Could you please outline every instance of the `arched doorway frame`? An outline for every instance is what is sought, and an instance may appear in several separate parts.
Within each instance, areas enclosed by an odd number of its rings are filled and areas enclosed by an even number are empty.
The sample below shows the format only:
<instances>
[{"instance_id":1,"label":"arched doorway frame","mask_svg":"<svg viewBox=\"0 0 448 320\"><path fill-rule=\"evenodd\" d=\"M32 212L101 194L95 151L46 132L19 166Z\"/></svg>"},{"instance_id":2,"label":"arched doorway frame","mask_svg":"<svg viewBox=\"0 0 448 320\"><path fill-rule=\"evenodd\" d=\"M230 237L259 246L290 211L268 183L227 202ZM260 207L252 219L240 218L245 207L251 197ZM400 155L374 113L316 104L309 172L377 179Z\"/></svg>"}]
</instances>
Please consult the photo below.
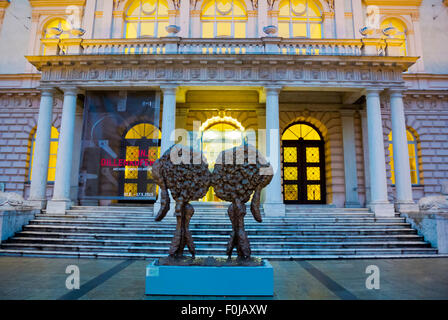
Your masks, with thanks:
<instances>
[{"instance_id":1,"label":"arched doorway frame","mask_svg":"<svg viewBox=\"0 0 448 320\"><path fill-rule=\"evenodd\" d=\"M321 131L318 126L311 122L306 120L301 119L299 118L289 122L282 131L281 138L281 163L282 185L282 192L285 205L286 204L324 204L328 203L327 194L327 156L328 144L325 138L324 132ZM290 184L294 186L295 182L287 183L284 176L285 170L284 147L292 147L296 148L297 163L295 165L291 164L285 167L297 167L297 182L298 196L297 200L290 200L286 199L286 185ZM287 132L287 130L296 125L304 125L308 126L317 132L319 136L320 140L305 140L302 138L295 140L287 140L283 139L283 135ZM306 152L308 148L319 148L319 163L311 163L306 161ZM320 200L309 200L307 194L309 185L320 185ZM307 182L307 168L320 168L319 172L320 178L319 182Z\"/></svg>"},{"instance_id":2,"label":"arched doorway frame","mask_svg":"<svg viewBox=\"0 0 448 320\"><path fill-rule=\"evenodd\" d=\"M124 129L121 135L120 159L132 160L134 159L128 159L127 154L127 147L133 147L137 146L139 152L143 147L146 152L149 160L155 160L160 157L161 135L161 131L159 127L149 121L140 120L133 122ZM125 185L128 183L137 183L137 193L143 193L143 183L146 189L148 184L154 184L154 201L157 197L157 186L148 175L148 171L137 171L137 179L130 179L126 178L127 165L125 170L119 172L119 195L125 197L126 200L140 200L139 198L145 198L145 196L138 196L134 197L125 195ZM125 138L135 127L142 124L147 124L158 130L158 134L157 139L139 138L141 139L133 138ZM149 147L156 148L157 152L156 156L150 156ZM137 158L141 158L138 153ZM146 201L145 199L141 199L141 200Z\"/></svg>"}]
</instances>

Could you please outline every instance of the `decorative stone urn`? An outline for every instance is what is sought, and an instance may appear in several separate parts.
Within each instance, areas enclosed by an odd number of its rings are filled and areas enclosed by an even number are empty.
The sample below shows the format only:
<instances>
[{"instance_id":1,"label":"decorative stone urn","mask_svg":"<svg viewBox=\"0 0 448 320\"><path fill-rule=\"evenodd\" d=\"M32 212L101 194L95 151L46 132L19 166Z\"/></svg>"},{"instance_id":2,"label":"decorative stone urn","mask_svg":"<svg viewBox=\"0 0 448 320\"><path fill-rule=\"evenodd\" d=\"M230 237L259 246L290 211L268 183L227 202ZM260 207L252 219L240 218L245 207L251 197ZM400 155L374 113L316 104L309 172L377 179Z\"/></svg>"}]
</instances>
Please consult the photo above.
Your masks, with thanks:
<instances>
[{"instance_id":1,"label":"decorative stone urn","mask_svg":"<svg viewBox=\"0 0 448 320\"><path fill-rule=\"evenodd\" d=\"M64 31L60 28L56 27L53 27L48 29L48 33L52 35L55 39L56 38Z\"/></svg>"},{"instance_id":2,"label":"decorative stone urn","mask_svg":"<svg viewBox=\"0 0 448 320\"><path fill-rule=\"evenodd\" d=\"M166 28L166 30L169 34L169 36L174 36L180 31L180 27L175 25L168 25Z\"/></svg>"},{"instance_id":3,"label":"decorative stone urn","mask_svg":"<svg viewBox=\"0 0 448 320\"><path fill-rule=\"evenodd\" d=\"M366 26L362 28L358 31L360 32L362 36L366 37L373 34L374 30L374 29L367 26Z\"/></svg>"},{"instance_id":4,"label":"decorative stone urn","mask_svg":"<svg viewBox=\"0 0 448 320\"><path fill-rule=\"evenodd\" d=\"M267 33L267 36L272 37L276 34L278 29L277 28L276 26L270 25L265 27L264 26L263 30L266 35Z\"/></svg>"},{"instance_id":5,"label":"decorative stone urn","mask_svg":"<svg viewBox=\"0 0 448 320\"><path fill-rule=\"evenodd\" d=\"M75 29L71 29L70 32L73 36L78 37L80 37L84 35L85 34L85 30L81 28L73 28Z\"/></svg>"},{"instance_id":6,"label":"decorative stone urn","mask_svg":"<svg viewBox=\"0 0 448 320\"><path fill-rule=\"evenodd\" d=\"M388 37L393 35L396 34L397 31L395 27L387 27L382 30L382 31L385 36L389 36Z\"/></svg>"}]
</instances>

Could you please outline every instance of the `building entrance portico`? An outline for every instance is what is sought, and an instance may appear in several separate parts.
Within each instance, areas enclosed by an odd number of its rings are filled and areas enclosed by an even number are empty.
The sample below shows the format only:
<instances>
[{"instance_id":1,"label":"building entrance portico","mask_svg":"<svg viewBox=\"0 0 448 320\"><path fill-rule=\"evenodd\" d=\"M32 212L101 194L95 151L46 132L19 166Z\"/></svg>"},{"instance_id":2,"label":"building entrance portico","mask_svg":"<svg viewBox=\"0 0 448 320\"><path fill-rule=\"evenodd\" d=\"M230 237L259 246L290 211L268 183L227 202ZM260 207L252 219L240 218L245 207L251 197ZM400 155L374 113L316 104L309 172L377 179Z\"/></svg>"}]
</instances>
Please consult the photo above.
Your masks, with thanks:
<instances>
[{"instance_id":1,"label":"building entrance portico","mask_svg":"<svg viewBox=\"0 0 448 320\"><path fill-rule=\"evenodd\" d=\"M253 128L257 133L254 145L263 152L274 167L274 177L265 192L263 206L267 215L284 215L287 203L312 204L331 204L340 207L358 204L370 207L373 212L385 215L394 215L394 207L385 196L387 185L384 146L381 142L382 130L379 94L387 89L401 90L404 85L400 74L416 59L384 56L379 52L357 57L324 55L313 56L285 54L238 54L237 58L225 53L203 56L199 54L176 55L174 42L171 49L156 55L113 54L106 56L87 53L37 57L28 58L42 73L41 85L52 89L63 85L77 88L87 93L93 90L116 92L132 88L144 98L146 92L160 96L160 123L151 123L161 130L160 149L163 154L176 140L175 128L190 132L197 131L201 148L208 149L216 143L212 141L213 125L228 126L230 135ZM297 140L283 136L290 129L285 127L296 119L306 119L312 117L323 123L322 128L313 127L313 122L296 124L303 129L311 128L308 134L298 135ZM63 110L66 120L62 122L61 133L63 138L65 123L71 126L72 109L65 111L73 106L72 96L66 94ZM56 170L56 185L67 184L69 172L62 164ZM393 117L400 118L402 107L400 95L394 93L392 97ZM409 192L403 189L407 182L404 178L396 184L402 201L410 204ZM209 118L234 118L241 126L222 121L200 128ZM285 158L285 148L295 148L297 159L288 166ZM130 189L135 194L135 182L124 180ZM398 131L405 127L400 120L393 122ZM407 173L397 173L403 169L396 167L396 178L404 177ZM119 104L107 110L121 112ZM142 108L131 104L125 108L135 108L141 112ZM368 158L369 167L363 165L363 158ZM367 175L375 178L365 185ZM227 148L233 145L226 142L219 146ZM394 140L401 139L403 135L394 134ZM51 90L46 90L46 97L51 95ZM368 144L363 143L363 137L367 137ZM36 140L42 140L38 131ZM366 94L366 104L361 98ZM199 121L199 127L193 124ZM209 200L216 200L210 195Z\"/></svg>"}]
</instances>

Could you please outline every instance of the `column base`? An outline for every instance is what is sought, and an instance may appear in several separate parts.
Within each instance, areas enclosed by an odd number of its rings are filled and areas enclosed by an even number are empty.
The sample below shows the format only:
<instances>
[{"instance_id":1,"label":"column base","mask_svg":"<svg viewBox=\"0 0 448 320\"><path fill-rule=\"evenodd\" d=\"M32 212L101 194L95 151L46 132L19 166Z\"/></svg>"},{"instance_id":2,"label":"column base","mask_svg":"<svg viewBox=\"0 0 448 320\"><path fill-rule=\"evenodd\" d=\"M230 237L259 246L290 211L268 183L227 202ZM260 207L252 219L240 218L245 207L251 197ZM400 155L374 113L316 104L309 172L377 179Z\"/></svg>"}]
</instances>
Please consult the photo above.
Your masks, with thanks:
<instances>
[{"instance_id":1,"label":"column base","mask_svg":"<svg viewBox=\"0 0 448 320\"><path fill-rule=\"evenodd\" d=\"M27 202L29 205L36 209L37 209L41 210L45 208L47 204L47 200L45 199L40 200L34 199L29 199Z\"/></svg>"},{"instance_id":2,"label":"column base","mask_svg":"<svg viewBox=\"0 0 448 320\"><path fill-rule=\"evenodd\" d=\"M265 216L285 216L286 214L286 209L285 204L281 203L263 203L263 207Z\"/></svg>"},{"instance_id":3,"label":"column base","mask_svg":"<svg viewBox=\"0 0 448 320\"><path fill-rule=\"evenodd\" d=\"M344 206L347 208L361 208L361 204L358 202L345 202Z\"/></svg>"},{"instance_id":4,"label":"column base","mask_svg":"<svg viewBox=\"0 0 448 320\"><path fill-rule=\"evenodd\" d=\"M397 202L394 204L396 212L404 213L419 212L419 208L418 204L417 204L412 201L410 202Z\"/></svg>"},{"instance_id":5,"label":"column base","mask_svg":"<svg viewBox=\"0 0 448 320\"><path fill-rule=\"evenodd\" d=\"M70 208L72 204L71 200L50 200L49 202L48 200L46 211L47 213L56 214L65 214L66 210Z\"/></svg>"},{"instance_id":6,"label":"column base","mask_svg":"<svg viewBox=\"0 0 448 320\"><path fill-rule=\"evenodd\" d=\"M394 205L388 202L384 202L380 203L371 203L367 206L370 210L371 212L375 213L375 216L387 216L391 217L396 215L395 214Z\"/></svg>"}]
</instances>

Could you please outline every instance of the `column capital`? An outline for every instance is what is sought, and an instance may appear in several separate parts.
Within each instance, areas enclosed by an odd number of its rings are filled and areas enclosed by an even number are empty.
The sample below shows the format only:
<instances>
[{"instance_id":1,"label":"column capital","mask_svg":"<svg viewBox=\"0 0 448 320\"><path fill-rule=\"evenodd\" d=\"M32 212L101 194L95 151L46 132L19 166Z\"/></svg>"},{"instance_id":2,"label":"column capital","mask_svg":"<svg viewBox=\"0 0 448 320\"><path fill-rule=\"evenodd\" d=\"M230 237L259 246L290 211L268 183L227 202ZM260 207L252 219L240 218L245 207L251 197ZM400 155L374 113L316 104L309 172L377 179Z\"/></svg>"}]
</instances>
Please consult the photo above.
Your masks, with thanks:
<instances>
[{"instance_id":1,"label":"column capital","mask_svg":"<svg viewBox=\"0 0 448 320\"><path fill-rule=\"evenodd\" d=\"M391 98L394 97L394 98L397 97L403 97L403 95L404 89L389 89L388 92Z\"/></svg>"},{"instance_id":2,"label":"column capital","mask_svg":"<svg viewBox=\"0 0 448 320\"><path fill-rule=\"evenodd\" d=\"M53 96L56 92L56 88L50 87L42 87L37 89L41 92L41 96Z\"/></svg>"},{"instance_id":3,"label":"column capital","mask_svg":"<svg viewBox=\"0 0 448 320\"><path fill-rule=\"evenodd\" d=\"M266 86L265 85L264 90L267 95L278 95L282 89L282 87L280 86Z\"/></svg>"},{"instance_id":4,"label":"column capital","mask_svg":"<svg viewBox=\"0 0 448 320\"><path fill-rule=\"evenodd\" d=\"M379 96L379 95L383 90L384 89L374 88L367 88L369 89L365 89L365 92L366 96Z\"/></svg>"},{"instance_id":5,"label":"column capital","mask_svg":"<svg viewBox=\"0 0 448 320\"><path fill-rule=\"evenodd\" d=\"M64 96L77 95L79 93L79 89L76 87L72 86L68 86L66 87L60 87L60 90L62 90L64 94Z\"/></svg>"},{"instance_id":6,"label":"column capital","mask_svg":"<svg viewBox=\"0 0 448 320\"><path fill-rule=\"evenodd\" d=\"M174 95L176 94L179 87L176 85L162 85L164 86L160 86L161 91L165 94L163 95L169 94Z\"/></svg>"}]
</instances>

